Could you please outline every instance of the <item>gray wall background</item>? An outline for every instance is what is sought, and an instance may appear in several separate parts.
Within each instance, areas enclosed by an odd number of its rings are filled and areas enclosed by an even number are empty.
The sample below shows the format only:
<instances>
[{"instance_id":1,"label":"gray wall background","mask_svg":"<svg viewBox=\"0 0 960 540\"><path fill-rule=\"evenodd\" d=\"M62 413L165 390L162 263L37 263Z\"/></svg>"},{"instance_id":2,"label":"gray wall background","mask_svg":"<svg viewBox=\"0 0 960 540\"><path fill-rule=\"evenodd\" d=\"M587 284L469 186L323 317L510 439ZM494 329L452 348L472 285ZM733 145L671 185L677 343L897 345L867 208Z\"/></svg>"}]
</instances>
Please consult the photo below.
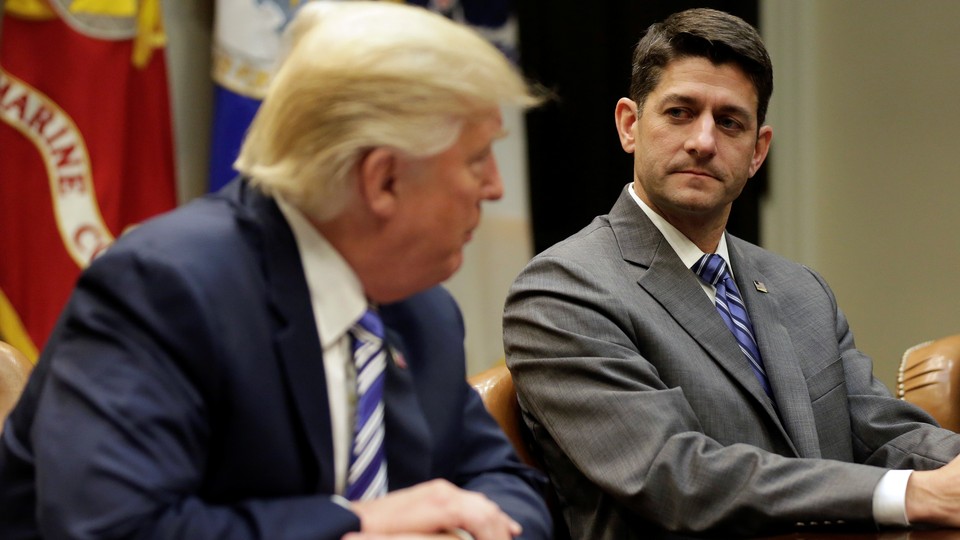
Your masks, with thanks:
<instances>
[{"instance_id":1,"label":"gray wall background","mask_svg":"<svg viewBox=\"0 0 960 540\"><path fill-rule=\"evenodd\" d=\"M775 127L770 167L771 189L762 213L764 246L818 269L831 284L857 338L858 347L874 358L876 375L893 390L902 351L916 343L960 331L960 278L960 241L955 231L960 227L960 173L957 146L960 141L960 3L947 0L810 0L787 2L769 0L762 5L761 25L775 64L775 88L769 121Z\"/></svg>"}]
</instances>

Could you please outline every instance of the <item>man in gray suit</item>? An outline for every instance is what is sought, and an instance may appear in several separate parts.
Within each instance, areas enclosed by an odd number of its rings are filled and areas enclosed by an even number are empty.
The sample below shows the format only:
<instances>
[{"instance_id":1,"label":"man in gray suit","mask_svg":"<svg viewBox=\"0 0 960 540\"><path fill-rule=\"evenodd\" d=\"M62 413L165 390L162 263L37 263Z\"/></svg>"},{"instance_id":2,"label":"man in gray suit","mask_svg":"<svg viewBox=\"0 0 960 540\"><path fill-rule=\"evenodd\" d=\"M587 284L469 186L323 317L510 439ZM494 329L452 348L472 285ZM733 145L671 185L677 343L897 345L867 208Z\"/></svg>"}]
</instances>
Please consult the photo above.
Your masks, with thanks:
<instances>
[{"instance_id":1,"label":"man in gray suit","mask_svg":"<svg viewBox=\"0 0 960 540\"><path fill-rule=\"evenodd\" d=\"M843 526L960 524L960 436L940 428L922 411L893 397L872 374L871 360L855 348L853 336L830 288L819 274L724 232L732 203L767 156L773 130L762 123L773 86L771 61L756 30L742 20L715 10L699 9L678 13L651 27L636 47L630 96L616 103L616 124L624 151L634 154L634 177L610 211L570 238L538 255L518 277L505 304L505 348L524 414L556 490L573 539L669 537L676 533L742 535Z\"/></svg>"}]
</instances>

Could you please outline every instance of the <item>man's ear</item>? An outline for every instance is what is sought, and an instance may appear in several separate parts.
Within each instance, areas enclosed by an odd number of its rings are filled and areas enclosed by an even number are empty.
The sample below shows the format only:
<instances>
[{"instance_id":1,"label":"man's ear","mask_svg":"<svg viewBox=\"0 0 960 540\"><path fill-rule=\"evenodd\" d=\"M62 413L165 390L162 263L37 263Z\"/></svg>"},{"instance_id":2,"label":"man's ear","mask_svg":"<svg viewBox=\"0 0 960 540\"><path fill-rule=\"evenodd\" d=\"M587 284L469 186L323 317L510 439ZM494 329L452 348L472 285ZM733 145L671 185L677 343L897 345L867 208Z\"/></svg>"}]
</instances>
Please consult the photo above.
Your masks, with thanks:
<instances>
[{"instance_id":1,"label":"man's ear","mask_svg":"<svg viewBox=\"0 0 960 540\"><path fill-rule=\"evenodd\" d=\"M764 125L759 130L754 153L749 170L749 177L752 178L761 166L768 154L773 133L772 128L768 125Z\"/></svg>"},{"instance_id":2,"label":"man's ear","mask_svg":"<svg viewBox=\"0 0 960 540\"><path fill-rule=\"evenodd\" d=\"M620 139L622 148L628 153L633 153L636 147L635 132L636 123L639 117L636 103L625 97L618 100L615 111L615 117L618 134Z\"/></svg>"},{"instance_id":3,"label":"man's ear","mask_svg":"<svg viewBox=\"0 0 960 540\"><path fill-rule=\"evenodd\" d=\"M397 161L396 153L389 148L374 148L361 159L358 169L358 185L361 199L371 212L382 217L388 217L395 211L397 203L397 187L396 183Z\"/></svg>"}]
</instances>

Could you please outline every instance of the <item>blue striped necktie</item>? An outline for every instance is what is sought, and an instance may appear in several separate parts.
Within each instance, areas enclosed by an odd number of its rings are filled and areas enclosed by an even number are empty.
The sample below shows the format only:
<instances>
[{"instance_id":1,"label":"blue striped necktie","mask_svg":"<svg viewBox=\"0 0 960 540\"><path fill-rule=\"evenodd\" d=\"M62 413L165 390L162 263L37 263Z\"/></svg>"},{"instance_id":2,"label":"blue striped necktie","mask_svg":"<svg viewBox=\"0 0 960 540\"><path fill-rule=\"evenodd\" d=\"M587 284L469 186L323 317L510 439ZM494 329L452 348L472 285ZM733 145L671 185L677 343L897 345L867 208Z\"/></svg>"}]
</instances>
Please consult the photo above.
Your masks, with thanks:
<instances>
[{"instance_id":1,"label":"blue striped necktie","mask_svg":"<svg viewBox=\"0 0 960 540\"><path fill-rule=\"evenodd\" d=\"M702 280L716 288L716 308L724 322L733 334L741 350L748 360L750 366L765 392L772 400L773 394L764 367L754 335L753 328L740 293L728 270L727 265L722 256L715 254L707 254L700 258L694 265L692 269Z\"/></svg>"},{"instance_id":2,"label":"blue striped necktie","mask_svg":"<svg viewBox=\"0 0 960 540\"><path fill-rule=\"evenodd\" d=\"M387 482L384 438L385 432L383 395L385 379L386 355L384 344L384 330L382 320L372 309L368 309L361 318L350 330L353 354L356 369L357 395L354 436L350 459L345 497L353 501L368 500L387 494Z\"/></svg>"}]
</instances>

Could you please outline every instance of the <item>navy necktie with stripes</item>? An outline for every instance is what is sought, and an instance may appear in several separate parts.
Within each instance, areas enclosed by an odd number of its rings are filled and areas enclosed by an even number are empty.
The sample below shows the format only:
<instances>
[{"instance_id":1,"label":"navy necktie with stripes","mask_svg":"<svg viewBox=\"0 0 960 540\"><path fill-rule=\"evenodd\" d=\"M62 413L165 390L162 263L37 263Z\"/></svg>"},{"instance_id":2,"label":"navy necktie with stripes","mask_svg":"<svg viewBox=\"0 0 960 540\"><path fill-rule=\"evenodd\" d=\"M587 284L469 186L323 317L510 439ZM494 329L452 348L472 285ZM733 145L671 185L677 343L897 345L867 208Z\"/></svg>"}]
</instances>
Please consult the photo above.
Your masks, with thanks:
<instances>
[{"instance_id":1,"label":"navy necktie with stripes","mask_svg":"<svg viewBox=\"0 0 960 540\"><path fill-rule=\"evenodd\" d=\"M367 500L385 495L387 491L387 481L384 439L385 434L383 394L385 381L386 356L383 322L373 309L368 309L361 318L350 330L353 354L356 368L357 396L355 430L350 459L345 497L353 501Z\"/></svg>"},{"instance_id":2,"label":"navy necktie with stripes","mask_svg":"<svg viewBox=\"0 0 960 540\"><path fill-rule=\"evenodd\" d=\"M765 370L754 335L754 331L740 293L731 275L723 258L716 254L707 254L700 258L694 265L692 269L702 280L716 288L716 308L724 322L733 334L741 350L748 360L750 366L765 392L772 400L773 394Z\"/></svg>"}]
</instances>

